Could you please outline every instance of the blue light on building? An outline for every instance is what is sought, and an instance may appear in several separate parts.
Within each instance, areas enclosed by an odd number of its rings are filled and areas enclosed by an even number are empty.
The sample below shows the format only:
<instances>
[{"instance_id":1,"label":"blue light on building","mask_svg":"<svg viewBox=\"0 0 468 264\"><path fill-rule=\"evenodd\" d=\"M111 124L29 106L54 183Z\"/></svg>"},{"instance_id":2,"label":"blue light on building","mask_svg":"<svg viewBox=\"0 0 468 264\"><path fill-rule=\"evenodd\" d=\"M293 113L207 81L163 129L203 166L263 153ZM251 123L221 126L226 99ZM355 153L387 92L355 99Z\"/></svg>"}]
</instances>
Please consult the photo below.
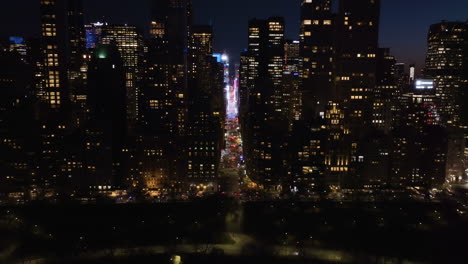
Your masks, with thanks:
<instances>
[{"instance_id":1,"label":"blue light on building","mask_svg":"<svg viewBox=\"0 0 468 264\"><path fill-rule=\"evenodd\" d=\"M9 39L10 41L11 42L17 45L23 44L24 42L24 38L22 37L11 36Z\"/></svg>"}]
</instances>

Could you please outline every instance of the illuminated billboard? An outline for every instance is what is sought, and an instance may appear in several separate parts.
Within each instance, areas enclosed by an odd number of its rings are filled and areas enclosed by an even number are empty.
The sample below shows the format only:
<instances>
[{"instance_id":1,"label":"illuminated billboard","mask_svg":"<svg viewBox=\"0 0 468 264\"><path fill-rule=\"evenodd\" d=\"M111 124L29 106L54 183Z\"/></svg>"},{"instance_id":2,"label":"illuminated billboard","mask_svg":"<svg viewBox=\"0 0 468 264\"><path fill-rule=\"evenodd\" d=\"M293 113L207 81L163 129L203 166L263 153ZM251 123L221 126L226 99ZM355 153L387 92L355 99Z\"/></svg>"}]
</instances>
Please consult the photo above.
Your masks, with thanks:
<instances>
[{"instance_id":1,"label":"illuminated billboard","mask_svg":"<svg viewBox=\"0 0 468 264\"><path fill-rule=\"evenodd\" d=\"M430 90L434 89L434 80L430 79L417 79L415 82L415 88L418 90Z\"/></svg>"}]
</instances>

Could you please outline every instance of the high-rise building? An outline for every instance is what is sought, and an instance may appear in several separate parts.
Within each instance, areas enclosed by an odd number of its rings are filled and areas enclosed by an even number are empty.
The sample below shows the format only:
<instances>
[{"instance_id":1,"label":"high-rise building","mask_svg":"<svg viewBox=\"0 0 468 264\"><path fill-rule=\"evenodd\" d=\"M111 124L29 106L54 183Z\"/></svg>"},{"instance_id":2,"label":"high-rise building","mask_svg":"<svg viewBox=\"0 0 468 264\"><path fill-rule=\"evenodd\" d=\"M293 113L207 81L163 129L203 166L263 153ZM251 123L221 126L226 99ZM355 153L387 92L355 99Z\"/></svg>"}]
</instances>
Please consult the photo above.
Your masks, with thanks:
<instances>
[{"instance_id":1,"label":"high-rise building","mask_svg":"<svg viewBox=\"0 0 468 264\"><path fill-rule=\"evenodd\" d=\"M40 98L47 104L50 109L62 109L68 103L70 95L70 91L68 83L68 72L78 70L81 65L82 54L84 47L83 19L82 0L66 0L62 1L54 0L41 0L42 45L44 60L44 91L38 91Z\"/></svg>"},{"instance_id":2,"label":"high-rise building","mask_svg":"<svg viewBox=\"0 0 468 264\"><path fill-rule=\"evenodd\" d=\"M378 40L380 8L380 1L372 0L366 0L348 1L342 0L340 3L339 17L337 21L339 29L339 41L337 45L337 49L338 57L336 63L336 80L338 80L336 84L336 99L343 100L347 118L346 118L349 128L353 130L353 134L359 136L360 130L370 123L371 101L372 95L376 82L376 62L378 47Z\"/></svg>"},{"instance_id":3,"label":"high-rise building","mask_svg":"<svg viewBox=\"0 0 468 264\"><path fill-rule=\"evenodd\" d=\"M89 118L85 126L86 132L84 137L85 159L84 163L86 171L86 177L81 182L83 190L89 190L99 193L114 190L117 186L121 186L125 181L127 160L125 157L128 151L126 147L127 137L127 115L126 110L127 100L127 96L124 60L115 44L108 45L98 45L89 66L87 91L88 96Z\"/></svg>"},{"instance_id":4,"label":"high-rise building","mask_svg":"<svg viewBox=\"0 0 468 264\"><path fill-rule=\"evenodd\" d=\"M302 111L301 110L302 104L300 87L301 81L300 75L302 70L302 61L300 57L300 42L288 40L285 42L284 61L284 66L282 83L283 87L279 97L282 101L278 100L277 108L284 114L283 118L287 119L291 121L300 119Z\"/></svg>"},{"instance_id":5,"label":"high-rise building","mask_svg":"<svg viewBox=\"0 0 468 264\"><path fill-rule=\"evenodd\" d=\"M458 22L442 22L431 26L428 35L428 52L426 61L425 74L429 77L434 79L437 93L441 100L440 111L443 123L452 126L457 126L461 124L461 115L465 99L466 74L464 77L464 71L468 63L466 59L468 36L468 23Z\"/></svg>"},{"instance_id":6,"label":"high-rise building","mask_svg":"<svg viewBox=\"0 0 468 264\"><path fill-rule=\"evenodd\" d=\"M147 61L145 67L145 79L142 87L139 106L141 111L140 130L137 143L139 156L143 157L138 170L142 179L141 184L150 183L157 183L146 187L160 193L177 193L184 190L184 181L187 175L187 146L185 140L188 105L188 89L190 64L189 57L189 45L192 13L190 0L159 0L152 2L150 33L151 38L147 42L148 52Z\"/></svg>"},{"instance_id":7,"label":"high-rise building","mask_svg":"<svg viewBox=\"0 0 468 264\"><path fill-rule=\"evenodd\" d=\"M119 50L123 61L126 72L126 78L127 98L128 102L127 107L127 111L129 123L129 130L134 130L139 117L139 103L140 93L143 70L143 66L144 50L142 37L135 26L127 25L109 25L103 26L102 31L101 40L102 44L115 44Z\"/></svg>"},{"instance_id":8,"label":"high-rise building","mask_svg":"<svg viewBox=\"0 0 468 264\"><path fill-rule=\"evenodd\" d=\"M348 134L348 141L342 142L344 149L348 149L348 156L340 157L331 157L332 162L339 162L343 157L349 165L349 172L341 176L342 180L340 186L345 187L350 185L354 188L360 188L355 184L363 178L363 173L361 169L367 160L364 148L368 141L366 137L371 135L369 129L372 123L373 96L376 83L376 78L378 43L380 8L380 1L370 0L344 1L339 1L339 13L336 20L337 30L337 35L335 67L335 82L332 100L338 102L345 115L344 134ZM336 151L326 147L327 151Z\"/></svg>"},{"instance_id":9,"label":"high-rise building","mask_svg":"<svg viewBox=\"0 0 468 264\"><path fill-rule=\"evenodd\" d=\"M331 98L332 94L332 87L334 75L334 64L336 49L335 41L336 21L335 16L332 12L332 0L321 0L317 1L303 0L301 7L301 49L300 54L303 60L302 79L302 92L303 117L308 120L313 119L325 111L328 102Z\"/></svg>"},{"instance_id":10,"label":"high-rise building","mask_svg":"<svg viewBox=\"0 0 468 264\"><path fill-rule=\"evenodd\" d=\"M188 102L188 110L186 126L187 166L187 177L184 181L189 190L195 193L202 191L215 191L218 187L218 174L221 150L223 147L225 109L224 98L224 68L222 63L218 63L217 59L213 55L213 31L211 26L196 25L192 27L190 42L190 70L188 83L189 87L187 98Z\"/></svg>"},{"instance_id":11,"label":"high-rise building","mask_svg":"<svg viewBox=\"0 0 468 264\"><path fill-rule=\"evenodd\" d=\"M75 89L80 78L84 47L82 0L40 0L41 16L42 48L42 62L40 66L42 79L40 84L36 84L38 97L41 102L39 114L41 139L39 149L41 154L38 166L38 189L43 191L44 196L53 196L57 195L60 197L73 195L75 182L80 178L82 171L80 139L71 133L76 124L72 116L72 99Z\"/></svg>"},{"instance_id":12,"label":"high-rise building","mask_svg":"<svg viewBox=\"0 0 468 264\"><path fill-rule=\"evenodd\" d=\"M378 49L377 58L376 86L374 90L373 97L372 125L377 128L383 130L388 134L394 126L395 127L399 121L399 117L400 109L399 104L401 93L400 87L398 85L395 72L395 67L396 61L394 56L390 55L390 49Z\"/></svg>"},{"instance_id":13,"label":"high-rise building","mask_svg":"<svg viewBox=\"0 0 468 264\"><path fill-rule=\"evenodd\" d=\"M283 83L284 65L285 58L284 19L279 17L272 17L265 20L253 19L249 21L249 49L243 56L241 64L241 104L247 103L247 106L243 105L241 115L243 128L244 150L246 154L247 173L252 180L268 189L277 189L287 181L287 170L286 159L287 155L286 144L291 122L292 114L283 111L292 111L291 107L284 106L291 102L290 92L285 90Z\"/></svg>"}]
</instances>

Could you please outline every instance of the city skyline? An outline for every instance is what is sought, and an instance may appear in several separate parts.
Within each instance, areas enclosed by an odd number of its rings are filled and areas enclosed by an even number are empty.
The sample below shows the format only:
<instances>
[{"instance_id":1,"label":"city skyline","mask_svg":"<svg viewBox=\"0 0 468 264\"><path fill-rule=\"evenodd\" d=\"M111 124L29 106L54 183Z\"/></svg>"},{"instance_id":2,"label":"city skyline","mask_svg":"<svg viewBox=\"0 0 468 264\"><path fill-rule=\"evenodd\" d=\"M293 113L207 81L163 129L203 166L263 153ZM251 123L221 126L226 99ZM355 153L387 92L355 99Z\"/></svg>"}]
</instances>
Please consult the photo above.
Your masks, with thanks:
<instances>
[{"instance_id":1,"label":"city skyline","mask_svg":"<svg viewBox=\"0 0 468 264\"><path fill-rule=\"evenodd\" d=\"M0 4L0 219L0 262L57 264L114 263L206 264L257 263L284 264L465 263L468 240L468 21L466 0L429 1L375 0L241 0L234 2L207 0L100 0L19 0Z\"/></svg>"},{"instance_id":2,"label":"city skyline","mask_svg":"<svg viewBox=\"0 0 468 264\"><path fill-rule=\"evenodd\" d=\"M468 10L468 2L454 0L442 1L434 0L424 1L424 5L417 1L382 1L380 35L380 46L390 48L398 61L408 64L416 63L418 71L424 67L427 43L427 29L430 25L444 20L451 21L466 21L465 15ZM286 26L286 38L296 40L299 36L299 11L300 1L280 0L271 1L261 0L253 3L243 0L232 3L226 4L213 0L195 0L193 4L194 12L194 22L200 24L214 24L214 48L218 51L227 51L232 57L235 63L239 62L239 55L246 47L245 37L246 35L247 21L252 18L264 19L270 16L281 16L285 18ZM136 25L145 36L148 32L149 18L146 11L149 7L150 0L139 1L138 5L126 0L111 1L107 0L96 1L84 0L85 22L95 22L104 17L112 24L123 24ZM0 36L6 37L16 35L27 37L32 36L38 37L40 32L38 13L34 11L38 5L37 1L22 0L6 3L7 7L1 10L0 23L11 25L0 29ZM27 10L21 9L26 4L34 6ZM245 8L248 4L249 8Z\"/></svg>"}]
</instances>

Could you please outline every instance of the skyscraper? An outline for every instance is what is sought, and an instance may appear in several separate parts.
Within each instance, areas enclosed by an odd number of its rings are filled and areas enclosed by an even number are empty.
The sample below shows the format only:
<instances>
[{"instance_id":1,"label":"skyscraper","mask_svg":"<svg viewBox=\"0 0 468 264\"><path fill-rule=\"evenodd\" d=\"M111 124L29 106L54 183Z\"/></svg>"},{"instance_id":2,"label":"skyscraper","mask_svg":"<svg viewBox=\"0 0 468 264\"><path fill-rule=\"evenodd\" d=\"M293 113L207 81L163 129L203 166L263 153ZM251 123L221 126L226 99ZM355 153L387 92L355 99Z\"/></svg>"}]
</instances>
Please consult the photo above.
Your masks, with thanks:
<instances>
[{"instance_id":1,"label":"skyscraper","mask_svg":"<svg viewBox=\"0 0 468 264\"><path fill-rule=\"evenodd\" d=\"M400 87L398 85L395 72L395 67L396 61L395 57L391 55L389 49L379 48L377 56L376 86L373 93L373 98L372 125L377 128L384 130L387 134L398 124L400 110L399 103L400 97L402 92Z\"/></svg>"},{"instance_id":2,"label":"skyscraper","mask_svg":"<svg viewBox=\"0 0 468 264\"><path fill-rule=\"evenodd\" d=\"M444 21L430 27L428 35L428 52L426 61L425 74L429 77L434 79L435 83L437 97L440 101L439 111L443 125L449 128L449 137L447 159L447 173L446 177L452 181L461 179L464 175L463 155L464 155L465 140L463 135L467 134L466 129L468 124L467 105L466 101L468 98L467 87L468 89L468 76L467 72L468 62L468 23L458 22L448 22Z\"/></svg>"},{"instance_id":3,"label":"skyscraper","mask_svg":"<svg viewBox=\"0 0 468 264\"><path fill-rule=\"evenodd\" d=\"M189 190L193 192L206 191L215 191L218 187L218 176L221 150L223 147L225 109L224 98L224 71L223 64L219 63L213 56L212 45L213 47L213 31L211 26L201 25L196 25L192 27L190 40L189 59L191 69L189 75L187 99L188 101L188 110L186 126L187 170L187 179L184 180Z\"/></svg>"},{"instance_id":4,"label":"skyscraper","mask_svg":"<svg viewBox=\"0 0 468 264\"><path fill-rule=\"evenodd\" d=\"M139 167L144 182L158 182L153 188L163 193L177 193L182 191L187 173L187 151L185 138L188 106L188 90L190 62L189 57L189 43L191 27L191 0L157 0L152 2L150 32L151 38L147 41L148 51L148 59L145 66L145 77L141 92L139 107L141 111L140 130L137 144L140 157L144 157ZM158 179L157 181L147 179Z\"/></svg>"},{"instance_id":5,"label":"skyscraper","mask_svg":"<svg viewBox=\"0 0 468 264\"><path fill-rule=\"evenodd\" d=\"M303 112L302 114L305 119L310 120L318 116L320 112L324 112L326 106L332 95L332 89L334 74L334 64L336 49L335 41L336 29L336 21L335 16L332 12L332 0L320 0L316 1L304 0L301 6L301 56L303 61L302 78L302 98Z\"/></svg>"},{"instance_id":6,"label":"skyscraper","mask_svg":"<svg viewBox=\"0 0 468 264\"><path fill-rule=\"evenodd\" d=\"M286 162L286 142L291 123L292 115L282 110L292 111L292 107L284 107L285 103L291 103L289 92L285 90L283 83L285 43L284 36L284 19L280 17L271 17L265 20L253 19L249 21L249 48L243 57L241 68L245 68L240 76L241 84L247 87L240 87L242 97L248 97L240 100L249 105L243 107L242 120L243 128L244 150L246 154L247 172L254 181L268 189L278 189L286 180L287 167Z\"/></svg>"},{"instance_id":7,"label":"skyscraper","mask_svg":"<svg viewBox=\"0 0 468 264\"><path fill-rule=\"evenodd\" d=\"M336 79L340 79L336 84L336 98L343 101L346 112L348 127L353 130L353 134L359 135L361 130L365 125L370 123L371 98L376 82L376 63L378 44L378 40L380 9L380 1L376 0L363 0L349 1L341 0L339 8L339 17L337 21L339 33L339 41L337 44L337 50L338 56L335 64L336 68Z\"/></svg>"},{"instance_id":8,"label":"skyscraper","mask_svg":"<svg viewBox=\"0 0 468 264\"><path fill-rule=\"evenodd\" d=\"M109 191L123 184L127 174L125 171L126 159L124 158L126 154L127 130L127 94L124 61L121 57L118 48L113 44L97 46L89 68L87 93L88 95L89 118L86 124L86 134L84 138L86 178L82 180L81 184L84 189L91 188L91 191L100 192Z\"/></svg>"},{"instance_id":9,"label":"skyscraper","mask_svg":"<svg viewBox=\"0 0 468 264\"><path fill-rule=\"evenodd\" d=\"M43 62L40 66L42 70L42 82L35 87L39 88L37 95L41 102L41 106L39 114L40 124L41 143L39 149L42 154L38 168L39 181L40 189L44 190L45 195L53 195L57 194L71 195L73 191L73 182L77 179L81 169L79 153L79 138L71 136L72 128L76 125L72 118L72 99L73 92L76 87L74 82L79 78L83 55L84 45L82 0L40 0L41 13L42 45Z\"/></svg>"},{"instance_id":10,"label":"skyscraper","mask_svg":"<svg viewBox=\"0 0 468 264\"><path fill-rule=\"evenodd\" d=\"M126 71L126 78L127 98L128 102L127 107L127 111L130 131L135 129L136 123L139 118L139 102L143 68L144 50L142 37L135 26L127 25L107 25L102 27L101 44L115 44L117 47L120 53L124 63L124 67Z\"/></svg>"},{"instance_id":11,"label":"skyscraper","mask_svg":"<svg viewBox=\"0 0 468 264\"><path fill-rule=\"evenodd\" d=\"M440 112L444 123L451 126L457 126L461 124L461 114L464 106L466 85L466 74L464 77L464 70L466 70L467 59L468 27L468 23L458 22L442 22L431 26L428 35L428 52L426 62L425 73L427 76L435 79L436 91L441 100Z\"/></svg>"}]
</instances>

